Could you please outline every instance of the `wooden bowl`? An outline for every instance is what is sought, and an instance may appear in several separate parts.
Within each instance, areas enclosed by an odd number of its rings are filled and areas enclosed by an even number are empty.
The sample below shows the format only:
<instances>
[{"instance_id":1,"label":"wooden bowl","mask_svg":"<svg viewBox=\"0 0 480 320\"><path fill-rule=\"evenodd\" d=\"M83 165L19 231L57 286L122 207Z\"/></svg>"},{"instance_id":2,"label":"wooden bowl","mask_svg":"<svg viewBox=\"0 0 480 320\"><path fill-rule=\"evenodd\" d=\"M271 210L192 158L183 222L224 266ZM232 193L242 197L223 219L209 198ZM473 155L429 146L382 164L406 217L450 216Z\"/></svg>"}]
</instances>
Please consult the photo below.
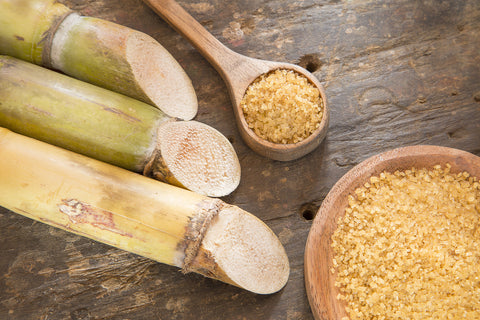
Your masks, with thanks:
<instances>
[{"instance_id":1,"label":"wooden bowl","mask_svg":"<svg viewBox=\"0 0 480 320\"><path fill-rule=\"evenodd\" d=\"M304 261L306 290L311 308L315 318L325 320L340 319L347 316L344 302L336 298L339 293L338 288L334 286L335 278L331 272L333 255L331 248L331 237L336 228L337 219L344 215L347 204L347 196L353 193L355 189L361 186L373 175L377 175L383 171L393 172L397 170L405 170L413 167L430 169L437 164L444 165L449 162L452 172L468 171L472 176L480 178L480 157L467 152L451 148L435 146L410 146L389 151L372 157L355 166L336 183L324 200L314 220L307 240Z\"/></svg>"}]
</instances>

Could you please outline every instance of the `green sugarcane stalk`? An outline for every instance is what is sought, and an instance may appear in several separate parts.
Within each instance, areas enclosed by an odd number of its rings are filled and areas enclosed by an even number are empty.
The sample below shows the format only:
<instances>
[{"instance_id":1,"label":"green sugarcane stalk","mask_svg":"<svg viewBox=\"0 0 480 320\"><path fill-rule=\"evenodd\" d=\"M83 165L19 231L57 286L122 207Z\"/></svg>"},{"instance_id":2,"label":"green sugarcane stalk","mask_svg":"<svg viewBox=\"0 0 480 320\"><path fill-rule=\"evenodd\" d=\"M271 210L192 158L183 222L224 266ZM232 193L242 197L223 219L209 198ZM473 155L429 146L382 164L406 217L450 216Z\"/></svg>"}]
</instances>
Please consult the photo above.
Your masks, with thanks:
<instances>
[{"instance_id":1,"label":"green sugarcane stalk","mask_svg":"<svg viewBox=\"0 0 480 320\"><path fill-rule=\"evenodd\" d=\"M126 95L156 106L169 116L187 120L194 118L198 107L196 95L190 79L183 69L169 52L155 40L146 34L102 19L81 16L55 0L0 0L0 54L8 55L49 68L54 68L76 78Z\"/></svg>"},{"instance_id":2,"label":"green sugarcane stalk","mask_svg":"<svg viewBox=\"0 0 480 320\"><path fill-rule=\"evenodd\" d=\"M235 151L227 139L215 129L195 121L177 121L156 108L134 99L84 82L12 57L0 56L0 125L11 130L90 157L133 171L142 172L148 176L210 196L222 196L230 193L237 187L240 179L240 166Z\"/></svg>"}]
</instances>

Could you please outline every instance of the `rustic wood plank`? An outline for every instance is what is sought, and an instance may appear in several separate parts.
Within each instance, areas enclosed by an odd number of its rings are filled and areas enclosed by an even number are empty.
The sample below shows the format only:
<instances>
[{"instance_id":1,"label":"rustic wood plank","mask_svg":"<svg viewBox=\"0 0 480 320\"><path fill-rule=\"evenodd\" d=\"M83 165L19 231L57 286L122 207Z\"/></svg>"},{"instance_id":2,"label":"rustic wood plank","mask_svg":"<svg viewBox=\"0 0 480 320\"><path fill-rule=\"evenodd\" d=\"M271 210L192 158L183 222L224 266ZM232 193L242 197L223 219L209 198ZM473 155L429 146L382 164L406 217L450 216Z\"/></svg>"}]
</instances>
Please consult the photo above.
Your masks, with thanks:
<instances>
[{"instance_id":1,"label":"rustic wood plank","mask_svg":"<svg viewBox=\"0 0 480 320\"><path fill-rule=\"evenodd\" d=\"M178 270L33 221L1 208L0 265L0 319L214 319L312 319L303 283L303 252L311 222L303 218L311 216L335 182L353 166L370 156L399 146L429 144L458 148L480 155L480 4L477 0L439 2L407 0L300 1L258 0L227 2L216 0L195 1L184 0L179 3L221 41L240 54L263 59L298 63L314 72L325 87L331 110L331 123L326 139L312 154L291 162L276 162L257 155L247 148L238 134L226 87L214 69L183 39L139 0L63 0L66 4L86 14L117 22L150 34L166 47L179 61L191 78L199 97L199 113L196 119L215 127L232 141L242 164L242 180L238 189L224 200L255 214L266 222L280 238L288 253L292 270L289 282L280 293L263 297L198 275L182 275Z\"/></svg>"}]
</instances>

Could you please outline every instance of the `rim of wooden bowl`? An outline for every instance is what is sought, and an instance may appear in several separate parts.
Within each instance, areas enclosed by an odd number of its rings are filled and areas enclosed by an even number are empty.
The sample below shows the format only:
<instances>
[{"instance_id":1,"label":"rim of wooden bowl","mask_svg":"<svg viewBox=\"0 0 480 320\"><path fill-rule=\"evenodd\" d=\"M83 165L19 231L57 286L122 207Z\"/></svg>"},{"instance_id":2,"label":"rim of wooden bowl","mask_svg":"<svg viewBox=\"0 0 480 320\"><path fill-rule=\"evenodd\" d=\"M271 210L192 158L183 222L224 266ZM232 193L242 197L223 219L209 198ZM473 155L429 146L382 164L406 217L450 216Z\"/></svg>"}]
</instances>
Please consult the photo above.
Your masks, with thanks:
<instances>
[{"instance_id":1,"label":"rim of wooden bowl","mask_svg":"<svg viewBox=\"0 0 480 320\"><path fill-rule=\"evenodd\" d=\"M435 165L439 164L443 166L448 162L451 166L451 171L455 173L465 171L480 179L480 157L462 150L447 147L424 145L397 148L371 157L357 165L345 174L332 188L322 203L310 229L306 244L304 260L305 285L310 306L316 320L328 320L339 319L348 316L345 310L345 303L337 299L339 292L338 288L334 285L335 277L330 270L333 266L332 262L333 256L331 248L331 235L335 231L337 219L344 214L347 203L347 196L366 182L368 178L384 171L393 172L397 170L407 170L413 167L430 169Z\"/></svg>"}]
</instances>

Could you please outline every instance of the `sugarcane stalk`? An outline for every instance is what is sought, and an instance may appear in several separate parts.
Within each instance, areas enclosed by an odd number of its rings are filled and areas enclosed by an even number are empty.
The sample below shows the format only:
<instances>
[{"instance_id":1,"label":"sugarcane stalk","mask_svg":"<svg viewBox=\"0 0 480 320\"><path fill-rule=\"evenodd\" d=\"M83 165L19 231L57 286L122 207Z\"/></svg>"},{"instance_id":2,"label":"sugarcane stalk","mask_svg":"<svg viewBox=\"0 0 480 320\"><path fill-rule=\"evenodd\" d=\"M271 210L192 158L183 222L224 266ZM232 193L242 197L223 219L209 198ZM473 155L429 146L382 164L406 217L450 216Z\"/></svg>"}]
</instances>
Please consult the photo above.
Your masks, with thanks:
<instances>
[{"instance_id":1,"label":"sugarcane stalk","mask_svg":"<svg viewBox=\"0 0 480 320\"><path fill-rule=\"evenodd\" d=\"M0 127L0 205L12 211L33 219L160 262L181 268L185 272L194 272L235 285L250 291L263 294L273 293L281 289L287 281L289 272L288 260L282 245L272 231L259 219L235 206L229 205L222 201L153 180L131 172L13 132Z\"/></svg>"},{"instance_id":2,"label":"sugarcane stalk","mask_svg":"<svg viewBox=\"0 0 480 320\"><path fill-rule=\"evenodd\" d=\"M73 77L126 95L156 106L169 116L187 120L193 119L196 114L198 106L196 95L190 79L183 69L171 54L153 38L146 34L105 20L82 16L54 0L0 0L0 54L7 54L30 62L59 70Z\"/></svg>"},{"instance_id":3,"label":"sugarcane stalk","mask_svg":"<svg viewBox=\"0 0 480 320\"><path fill-rule=\"evenodd\" d=\"M177 121L156 108L142 102L12 57L0 56L0 125L14 131L49 143L132 171L141 172L146 175L202 194L217 197L229 194L238 186L240 179L240 165L234 149L228 140L219 132L210 126L194 121Z\"/></svg>"}]
</instances>

